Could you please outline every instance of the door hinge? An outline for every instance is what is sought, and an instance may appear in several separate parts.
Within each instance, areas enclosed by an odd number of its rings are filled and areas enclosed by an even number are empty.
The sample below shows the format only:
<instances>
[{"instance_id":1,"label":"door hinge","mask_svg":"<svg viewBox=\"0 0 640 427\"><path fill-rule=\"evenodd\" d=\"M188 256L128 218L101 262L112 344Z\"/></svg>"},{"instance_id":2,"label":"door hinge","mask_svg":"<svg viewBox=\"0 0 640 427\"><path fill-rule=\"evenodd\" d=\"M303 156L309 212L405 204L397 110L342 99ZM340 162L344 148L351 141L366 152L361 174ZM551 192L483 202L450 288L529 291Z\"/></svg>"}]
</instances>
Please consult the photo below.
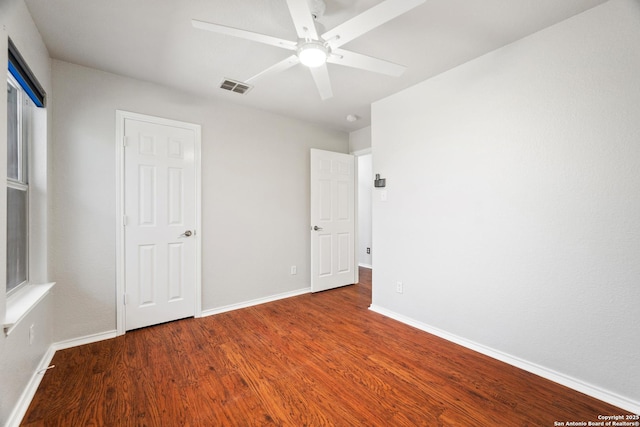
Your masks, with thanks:
<instances>
[{"instance_id":1,"label":"door hinge","mask_svg":"<svg viewBox=\"0 0 640 427\"><path fill-rule=\"evenodd\" d=\"M122 141L122 145L123 147L127 147L128 145L128 141L129 137L128 136L124 136Z\"/></svg>"},{"instance_id":2,"label":"door hinge","mask_svg":"<svg viewBox=\"0 0 640 427\"><path fill-rule=\"evenodd\" d=\"M123 226L127 226L128 224L128 217L127 215L123 215L122 220L122 224Z\"/></svg>"},{"instance_id":3,"label":"door hinge","mask_svg":"<svg viewBox=\"0 0 640 427\"><path fill-rule=\"evenodd\" d=\"M125 294L127 293L123 294L123 304L126 305L127 305L127 294Z\"/></svg>"}]
</instances>

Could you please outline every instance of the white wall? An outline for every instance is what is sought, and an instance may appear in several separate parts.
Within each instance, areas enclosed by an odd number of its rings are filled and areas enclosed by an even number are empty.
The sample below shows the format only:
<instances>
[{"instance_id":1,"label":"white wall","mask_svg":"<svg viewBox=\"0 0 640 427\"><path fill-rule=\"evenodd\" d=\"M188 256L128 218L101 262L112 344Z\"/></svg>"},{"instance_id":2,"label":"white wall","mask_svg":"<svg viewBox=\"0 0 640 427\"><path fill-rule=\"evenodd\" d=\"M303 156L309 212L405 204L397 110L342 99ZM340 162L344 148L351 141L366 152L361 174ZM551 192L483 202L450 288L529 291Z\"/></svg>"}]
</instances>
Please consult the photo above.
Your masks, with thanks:
<instances>
[{"instance_id":1,"label":"white wall","mask_svg":"<svg viewBox=\"0 0 640 427\"><path fill-rule=\"evenodd\" d=\"M369 154L357 156L358 168L358 261L360 266L371 268L372 264L372 201L373 178L372 167L372 155ZM367 248L371 250L367 254Z\"/></svg>"},{"instance_id":2,"label":"white wall","mask_svg":"<svg viewBox=\"0 0 640 427\"><path fill-rule=\"evenodd\" d=\"M310 147L348 153L348 135L296 120L223 102L212 101L159 86L59 61L53 61L54 107L54 184L53 201L55 206L51 274L58 284L55 290L56 342L116 329L115 247L115 110L117 109L202 124L202 183L203 310L209 310L309 287L310 232L309 227L309 153ZM290 275L291 265L297 265L297 275Z\"/></svg>"},{"instance_id":3,"label":"white wall","mask_svg":"<svg viewBox=\"0 0 640 427\"><path fill-rule=\"evenodd\" d=\"M349 134L349 149L351 153L355 153L361 151L366 150L371 148L371 127L370 126L354 131Z\"/></svg>"},{"instance_id":4,"label":"white wall","mask_svg":"<svg viewBox=\"0 0 640 427\"><path fill-rule=\"evenodd\" d=\"M640 300L640 19L640 2L633 0L614 0L422 83L373 105L372 138L375 171L387 178L388 202L382 202L374 196L374 250L373 306L520 359L594 388L635 408L640 408L640 319L638 308ZM395 281L404 281L404 294L395 293Z\"/></svg>"},{"instance_id":5,"label":"white wall","mask_svg":"<svg viewBox=\"0 0 640 427\"><path fill-rule=\"evenodd\" d=\"M15 328L8 337L0 330L0 425L5 425L39 364L45 355L52 342L53 332L53 320L51 298L47 297L28 314ZM35 119L38 123L39 145L32 148L36 163L31 182L31 221L30 278L36 282L47 281L47 164L48 142L46 124L50 115L50 108L35 111ZM22 0L2 0L0 4L0 63L7 65L7 37L10 37L50 97L51 95L51 72L48 52ZM0 90L0 168L0 176L6 177L7 152L6 143L7 132L6 125L6 90ZM0 277L2 277L2 290L0 294L0 318L4 320L6 309L5 281L6 275L6 262L0 263ZM0 231L0 261L6 259L6 226L1 226ZM6 224L6 203L0 203L0 224ZM29 328L34 324L35 336L33 344L29 344ZM0 188L0 200L6 201L6 188L3 184Z\"/></svg>"}]
</instances>

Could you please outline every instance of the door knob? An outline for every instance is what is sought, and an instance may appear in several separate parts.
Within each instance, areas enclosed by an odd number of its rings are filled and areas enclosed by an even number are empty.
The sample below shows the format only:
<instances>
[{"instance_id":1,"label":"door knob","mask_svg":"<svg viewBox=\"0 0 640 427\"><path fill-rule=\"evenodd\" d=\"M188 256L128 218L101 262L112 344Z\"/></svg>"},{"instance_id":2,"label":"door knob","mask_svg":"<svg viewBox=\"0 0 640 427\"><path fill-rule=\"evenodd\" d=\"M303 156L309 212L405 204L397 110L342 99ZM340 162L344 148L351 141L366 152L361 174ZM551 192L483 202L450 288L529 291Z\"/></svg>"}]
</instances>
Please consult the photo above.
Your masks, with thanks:
<instances>
[{"instance_id":1,"label":"door knob","mask_svg":"<svg viewBox=\"0 0 640 427\"><path fill-rule=\"evenodd\" d=\"M186 231L179 236L181 237L190 237L192 235L192 231L188 230Z\"/></svg>"},{"instance_id":2,"label":"door knob","mask_svg":"<svg viewBox=\"0 0 640 427\"><path fill-rule=\"evenodd\" d=\"M323 230L323 229L322 227L314 226L313 229L315 231Z\"/></svg>"}]
</instances>

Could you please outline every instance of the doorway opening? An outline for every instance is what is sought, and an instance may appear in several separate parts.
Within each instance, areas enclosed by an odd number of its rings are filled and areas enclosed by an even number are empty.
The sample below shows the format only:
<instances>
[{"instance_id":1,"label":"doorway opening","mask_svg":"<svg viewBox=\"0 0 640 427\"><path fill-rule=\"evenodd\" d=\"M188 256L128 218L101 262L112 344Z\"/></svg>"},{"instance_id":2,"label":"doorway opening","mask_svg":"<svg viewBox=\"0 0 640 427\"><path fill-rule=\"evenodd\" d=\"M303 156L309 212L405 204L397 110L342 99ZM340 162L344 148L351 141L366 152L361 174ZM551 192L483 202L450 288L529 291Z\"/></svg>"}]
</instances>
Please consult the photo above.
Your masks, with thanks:
<instances>
[{"instance_id":1,"label":"doorway opening","mask_svg":"<svg viewBox=\"0 0 640 427\"><path fill-rule=\"evenodd\" d=\"M357 261L359 266L369 269L373 269L372 254L372 202L373 180L372 153L368 150L368 152L360 155L356 154L358 173L358 245Z\"/></svg>"}]
</instances>

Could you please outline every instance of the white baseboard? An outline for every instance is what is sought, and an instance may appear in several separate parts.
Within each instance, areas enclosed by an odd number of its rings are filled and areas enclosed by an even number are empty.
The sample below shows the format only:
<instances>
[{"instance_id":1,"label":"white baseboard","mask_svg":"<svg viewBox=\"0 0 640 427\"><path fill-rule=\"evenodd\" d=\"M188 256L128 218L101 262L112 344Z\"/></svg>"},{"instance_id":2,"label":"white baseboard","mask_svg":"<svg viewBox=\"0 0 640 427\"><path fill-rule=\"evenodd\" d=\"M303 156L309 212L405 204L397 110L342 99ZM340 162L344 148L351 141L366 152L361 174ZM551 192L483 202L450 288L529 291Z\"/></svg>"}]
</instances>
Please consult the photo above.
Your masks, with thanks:
<instances>
[{"instance_id":1,"label":"white baseboard","mask_svg":"<svg viewBox=\"0 0 640 427\"><path fill-rule=\"evenodd\" d=\"M52 346L55 351L66 349L83 345L101 341L117 337L117 332L114 330L88 335L83 337L75 338L54 343Z\"/></svg>"},{"instance_id":2,"label":"white baseboard","mask_svg":"<svg viewBox=\"0 0 640 427\"><path fill-rule=\"evenodd\" d=\"M204 317L240 309L258 305L279 300L301 295L306 294L311 292L311 288L309 287L270 296L256 299L212 309L202 310L201 317Z\"/></svg>"},{"instance_id":3,"label":"white baseboard","mask_svg":"<svg viewBox=\"0 0 640 427\"><path fill-rule=\"evenodd\" d=\"M361 263L360 262L359 267L361 267L369 269L373 269L372 265Z\"/></svg>"},{"instance_id":4,"label":"white baseboard","mask_svg":"<svg viewBox=\"0 0 640 427\"><path fill-rule=\"evenodd\" d=\"M5 427L18 427L20 424L34 396L46 370L50 365L56 351L100 341L116 337L116 331L109 331L82 337L63 341L51 344L47 351L43 356L38 366L32 375L29 381L8 419Z\"/></svg>"},{"instance_id":5,"label":"white baseboard","mask_svg":"<svg viewBox=\"0 0 640 427\"><path fill-rule=\"evenodd\" d=\"M20 424L36 392L46 370L54 356L55 351L51 345L42 358L27 384L13 410L7 420L5 427L18 427Z\"/></svg>"},{"instance_id":6,"label":"white baseboard","mask_svg":"<svg viewBox=\"0 0 640 427\"><path fill-rule=\"evenodd\" d=\"M640 414L640 402L635 401L555 371L508 354L466 339L386 309L373 304L368 308L375 312L421 330L503 362L575 390L600 400L636 414Z\"/></svg>"}]
</instances>

